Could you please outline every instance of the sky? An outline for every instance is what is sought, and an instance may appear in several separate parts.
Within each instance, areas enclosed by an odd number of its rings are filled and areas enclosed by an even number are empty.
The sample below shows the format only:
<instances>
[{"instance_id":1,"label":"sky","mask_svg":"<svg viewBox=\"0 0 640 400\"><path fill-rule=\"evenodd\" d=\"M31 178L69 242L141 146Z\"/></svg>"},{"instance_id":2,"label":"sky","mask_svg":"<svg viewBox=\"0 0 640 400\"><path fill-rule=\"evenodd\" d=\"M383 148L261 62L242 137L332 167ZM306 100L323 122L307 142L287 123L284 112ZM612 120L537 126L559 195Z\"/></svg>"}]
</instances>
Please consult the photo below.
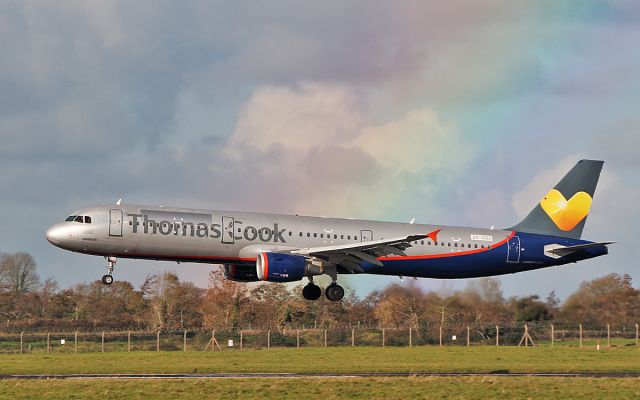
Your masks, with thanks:
<instances>
[{"instance_id":1,"label":"sky","mask_svg":"<svg viewBox=\"0 0 640 400\"><path fill-rule=\"evenodd\" d=\"M103 259L67 252L46 243L44 230L84 206L122 201L127 203L373 219L468 226L506 228L520 221L552 186L582 157L606 161L582 238L597 241L617 241L607 256L570 265L500 277L505 295L546 295L554 289L563 300L583 282L610 273L628 273L640 282L637 226L640 221L640 116L640 4L634 1L407 1L241 2L144 0L140 1L0 0L0 180L0 252L28 251L35 257L41 277L54 277L62 288L97 279L105 272ZM146 275L168 271L205 288L211 266L120 259L114 277L140 284ZM360 296L400 280L392 277L359 276L340 279ZM456 290L467 282L420 279L417 283L426 290Z\"/></svg>"}]
</instances>

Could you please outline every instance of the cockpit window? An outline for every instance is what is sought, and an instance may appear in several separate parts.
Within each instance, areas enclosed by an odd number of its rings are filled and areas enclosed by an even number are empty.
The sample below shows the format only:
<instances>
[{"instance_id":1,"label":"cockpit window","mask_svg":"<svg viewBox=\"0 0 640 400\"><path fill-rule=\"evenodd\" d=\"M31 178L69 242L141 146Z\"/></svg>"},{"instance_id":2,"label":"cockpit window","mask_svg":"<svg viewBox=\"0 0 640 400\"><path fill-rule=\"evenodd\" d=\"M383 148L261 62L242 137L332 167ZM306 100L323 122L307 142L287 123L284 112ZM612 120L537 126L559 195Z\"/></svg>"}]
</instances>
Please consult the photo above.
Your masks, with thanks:
<instances>
[{"instance_id":1,"label":"cockpit window","mask_svg":"<svg viewBox=\"0 0 640 400\"><path fill-rule=\"evenodd\" d=\"M91 217L89 216L85 216L85 223L86 223L90 224L92 221Z\"/></svg>"},{"instance_id":2,"label":"cockpit window","mask_svg":"<svg viewBox=\"0 0 640 400\"><path fill-rule=\"evenodd\" d=\"M85 222L83 220L83 216L77 216L74 221L77 222L81 223Z\"/></svg>"},{"instance_id":3,"label":"cockpit window","mask_svg":"<svg viewBox=\"0 0 640 400\"><path fill-rule=\"evenodd\" d=\"M74 221L76 217L77 216L72 216L74 215L70 216L64 221L71 222L69 221Z\"/></svg>"}]
</instances>

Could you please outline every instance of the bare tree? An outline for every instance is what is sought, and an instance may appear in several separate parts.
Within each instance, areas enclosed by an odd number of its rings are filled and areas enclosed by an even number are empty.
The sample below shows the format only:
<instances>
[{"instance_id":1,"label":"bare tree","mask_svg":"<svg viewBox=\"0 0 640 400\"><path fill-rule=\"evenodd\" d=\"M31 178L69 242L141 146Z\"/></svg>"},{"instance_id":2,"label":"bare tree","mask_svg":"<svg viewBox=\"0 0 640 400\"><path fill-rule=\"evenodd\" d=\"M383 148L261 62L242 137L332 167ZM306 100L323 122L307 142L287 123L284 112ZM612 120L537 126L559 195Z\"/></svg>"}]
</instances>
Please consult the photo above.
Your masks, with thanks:
<instances>
[{"instance_id":1,"label":"bare tree","mask_svg":"<svg viewBox=\"0 0 640 400\"><path fill-rule=\"evenodd\" d=\"M35 289L40 285L40 280L36 270L36 264L33 258L30 254L23 252L8 254L4 254L0 256L0 282L7 286L11 292L17 295L26 293Z\"/></svg>"}]
</instances>

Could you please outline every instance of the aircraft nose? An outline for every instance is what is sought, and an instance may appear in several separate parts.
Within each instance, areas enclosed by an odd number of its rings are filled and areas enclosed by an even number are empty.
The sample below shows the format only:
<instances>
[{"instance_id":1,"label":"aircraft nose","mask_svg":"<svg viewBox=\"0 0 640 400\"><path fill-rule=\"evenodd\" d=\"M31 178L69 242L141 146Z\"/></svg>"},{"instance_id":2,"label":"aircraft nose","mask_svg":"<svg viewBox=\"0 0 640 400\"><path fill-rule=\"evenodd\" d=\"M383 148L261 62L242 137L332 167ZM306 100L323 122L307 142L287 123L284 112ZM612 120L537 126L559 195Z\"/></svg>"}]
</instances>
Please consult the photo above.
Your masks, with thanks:
<instances>
[{"instance_id":1,"label":"aircraft nose","mask_svg":"<svg viewBox=\"0 0 640 400\"><path fill-rule=\"evenodd\" d=\"M45 235L47 240L52 244L57 245L59 244L62 237L62 233L60 228L59 225L54 225L50 227L46 231Z\"/></svg>"}]
</instances>

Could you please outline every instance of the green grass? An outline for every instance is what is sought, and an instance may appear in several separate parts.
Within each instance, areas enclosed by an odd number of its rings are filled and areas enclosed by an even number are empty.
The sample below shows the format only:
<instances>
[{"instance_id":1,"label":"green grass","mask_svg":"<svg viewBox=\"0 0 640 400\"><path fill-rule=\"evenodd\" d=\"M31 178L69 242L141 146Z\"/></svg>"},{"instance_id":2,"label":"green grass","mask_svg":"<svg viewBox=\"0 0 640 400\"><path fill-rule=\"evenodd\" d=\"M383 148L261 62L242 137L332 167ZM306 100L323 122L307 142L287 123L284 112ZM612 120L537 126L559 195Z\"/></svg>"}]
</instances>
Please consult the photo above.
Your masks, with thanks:
<instances>
[{"instance_id":1,"label":"green grass","mask_svg":"<svg viewBox=\"0 0 640 400\"><path fill-rule=\"evenodd\" d=\"M492 398L525 399L533 398L540 399L630 399L640 397L640 379L634 379L502 377L458 377L454 378L428 377L424 378L363 378L331 379L321 378L178 380L105 380L95 379L28 381L12 380L0 381L0 399L84 399L88 398L111 399L255 399L305 399L309 398L334 399L346 398L371 400L376 399L481 399Z\"/></svg>"},{"instance_id":2,"label":"green grass","mask_svg":"<svg viewBox=\"0 0 640 400\"><path fill-rule=\"evenodd\" d=\"M422 371L445 372L485 372L498 371L521 372L640 372L640 350L634 346L614 347L597 351L592 347L577 348L573 347L493 347L487 346L469 347L447 347L426 346L410 348L386 347L344 347L255 350L212 352L133 352L29 354L0 355L0 374L60 374L83 373L151 373L260 372L333 372L338 373L361 372L415 372Z\"/></svg>"}]
</instances>

